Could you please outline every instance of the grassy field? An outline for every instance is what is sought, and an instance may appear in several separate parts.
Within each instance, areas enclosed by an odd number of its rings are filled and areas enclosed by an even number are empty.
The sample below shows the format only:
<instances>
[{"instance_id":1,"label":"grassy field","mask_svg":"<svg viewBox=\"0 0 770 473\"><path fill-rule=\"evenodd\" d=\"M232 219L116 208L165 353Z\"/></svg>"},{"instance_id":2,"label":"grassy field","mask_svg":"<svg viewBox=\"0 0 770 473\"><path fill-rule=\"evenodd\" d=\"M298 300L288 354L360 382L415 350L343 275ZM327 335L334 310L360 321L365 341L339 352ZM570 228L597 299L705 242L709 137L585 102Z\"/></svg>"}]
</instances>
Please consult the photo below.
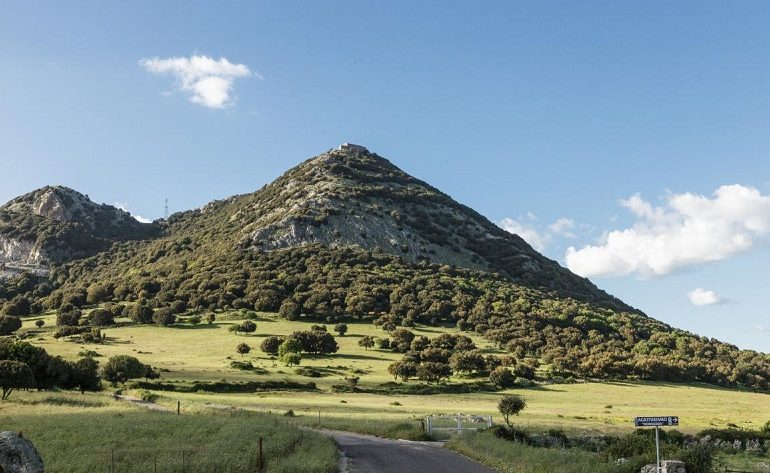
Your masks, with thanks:
<instances>
[{"instance_id":1,"label":"grassy field","mask_svg":"<svg viewBox=\"0 0 770 473\"><path fill-rule=\"evenodd\" d=\"M183 415L179 417L163 413L145 412L115 402L105 395L90 395L18 393L11 402L0 404L0 420L5 428L24 430L41 448L51 471L79 471L104 470L113 451L120 471L148 470L153 461L177 468L181 466L183 452L190 453L188 471L240 471L253 467L252 453L258 435L270 436L268 471L333 471L334 447L329 440L307 434L299 441L299 425L355 431L394 438L425 439L420 421L425 415L462 413L491 415L499 422L496 406L501 396L514 392L526 396L528 407L514 422L531 432L555 428L574 433L624 433L633 429L632 418L638 415L679 415L682 431L693 434L705 428L734 426L758 429L770 418L770 398L766 395L701 385L640 382L612 382L551 385L497 392L462 394L406 395L331 392L331 386L345 383L345 377L359 376L361 388L394 381L385 370L402 355L390 351L360 348L357 341L364 336L384 337L386 333L367 322L349 324L349 333L337 338L340 352L326 357L304 357L300 367L315 367L324 377L306 377L258 350L262 340L269 335L287 335L297 330L309 330L309 323L285 321L274 314L259 314L256 333L248 335L229 333L228 326L241 323L235 314L221 314L213 325L137 326L120 319L121 326L104 329L109 341L104 344L83 344L53 338L55 319L53 313L24 320L24 330L29 331L27 339L52 354L74 359L85 349L98 352L102 361L115 354L129 354L162 370L162 383L269 381L316 382L316 391L271 391L252 393L219 393L154 391L158 403L174 408L179 400ZM592 453L529 448L481 435L451 440L452 448L485 461L501 471L532 472L603 472ZM731 456L728 460L736 470L762 472L766 458ZM434 337L454 329L416 327L414 333ZM251 362L257 370L245 371L229 367L232 361ZM476 345L488 353L498 353L490 343L473 335ZM78 470L73 470L68 462L72 451L83 458ZM243 341L253 347L249 355L236 354L236 346ZM37 318L46 321L42 330L33 326ZM473 379L453 378L452 382L469 382Z\"/></svg>"},{"instance_id":2,"label":"grassy field","mask_svg":"<svg viewBox=\"0 0 770 473\"><path fill-rule=\"evenodd\" d=\"M16 392L9 400L0 403L0 424L3 430L22 431L36 446L45 462L47 473L91 473L97 471L108 471L114 458L115 472L154 471L155 465L159 471L212 472L256 472L258 437L263 436L267 472L335 472L337 459L336 446L328 437L301 430L283 418L256 413L198 410L196 414L179 416L165 412L155 412L116 401L104 394L87 394Z\"/></svg>"},{"instance_id":3,"label":"grassy field","mask_svg":"<svg viewBox=\"0 0 770 473\"><path fill-rule=\"evenodd\" d=\"M217 394L161 392L166 402L182 401L184 408L206 404L231 405L262 411L281 413L290 410L301 416L325 420L338 424L345 422L363 424L372 422L409 423L431 413L469 413L495 416L497 399L509 392L519 392L527 398L528 407L517 420L520 425L533 429L558 428L583 431L620 432L632 429L632 418L638 415L678 415L681 420L680 430L691 433L710 427L725 427L731 424L741 427L759 428L770 418L770 398L766 395L701 385L630 382L589 383L542 386L497 393L416 395L386 395L359 393L334 394L328 390L331 385L344 383L345 376L360 376L360 386L369 386L394 380L386 372L388 364L400 358L400 354L376 349L365 350L356 343L364 335L382 336L386 333L367 322L350 324L348 334L337 338L340 348L338 354L314 358L305 357L300 365L317 367L327 376L318 378L302 376L258 350L265 336L289 334L296 330L308 330L310 323L285 321L272 314L260 314L255 335L233 334L226 329L237 321L218 321L212 325L159 327L153 326L129 326L104 329L110 341L105 345L81 344L52 338L54 315L45 315L46 326L29 340L53 354L75 359L81 350L95 350L105 359L114 354L130 354L163 370L163 382L288 380L317 383L319 390L312 392L269 392L245 394ZM252 362L263 374L229 368L232 360ZM416 327L415 333L432 337L451 330L431 327ZM242 342L249 344L253 352L244 356L236 354L235 347ZM489 352L496 352L489 343L479 337L473 337L478 346ZM24 321L25 328L34 329L35 317Z\"/></svg>"}]
</instances>

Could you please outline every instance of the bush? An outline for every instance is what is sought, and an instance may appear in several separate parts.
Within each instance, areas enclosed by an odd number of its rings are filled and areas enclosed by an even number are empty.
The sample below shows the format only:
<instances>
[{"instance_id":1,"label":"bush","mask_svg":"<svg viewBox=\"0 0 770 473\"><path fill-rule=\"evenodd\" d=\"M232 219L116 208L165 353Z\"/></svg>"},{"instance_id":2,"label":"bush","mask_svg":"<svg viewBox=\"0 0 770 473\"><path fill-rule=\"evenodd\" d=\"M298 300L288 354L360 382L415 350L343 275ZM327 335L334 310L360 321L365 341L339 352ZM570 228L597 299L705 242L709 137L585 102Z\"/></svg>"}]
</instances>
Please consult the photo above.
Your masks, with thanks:
<instances>
[{"instance_id":1,"label":"bush","mask_svg":"<svg viewBox=\"0 0 770 473\"><path fill-rule=\"evenodd\" d=\"M253 333L256 331L257 327L256 323L250 320L247 320L242 323L240 327L240 331L246 333Z\"/></svg>"},{"instance_id":2,"label":"bush","mask_svg":"<svg viewBox=\"0 0 770 473\"><path fill-rule=\"evenodd\" d=\"M140 362L137 358L127 355L117 355L109 358L103 369L103 374L105 379L114 383L125 382L130 379L143 378L148 372L148 366Z\"/></svg>"},{"instance_id":3,"label":"bush","mask_svg":"<svg viewBox=\"0 0 770 473\"><path fill-rule=\"evenodd\" d=\"M88 317L91 324L95 326L110 326L115 324L113 313L109 310L99 308L92 310Z\"/></svg>"},{"instance_id":4,"label":"bush","mask_svg":"<svg viewBox=\"0 0 770 473\"><path fill-rule=\"evenodd\" d=\"M334 329L335 333L336 331L341 337L344 336L346 332L347 334L348 328L347 324L343 323L339 323L335 325Z\"/></svg>"},{"instance_id":5,"label":"bush","mask_svg":"<svg viewBox=\"0 0 770 473\"><path fill-rule=\"evenodd\" d=\"M22 324L21 319L16 316L6 315L2 315L0 318L0 335L9 335L21 328Z\"/></svg>"},{"instance_id":6,"label":"bush","mask_svg":"<svg viewBox=\"0 0 770 473\"><path fill-rule=\"evenodd\" d=\"M284 340L282 337L276 336L269 336L263 340L260 346L261 351L268 354L273 355L277 355L280 346Z\"/></svg>"},{"instance_id":7,"label":"bush","mask_svg":"<svg viewBox=\"0 0 770 473\"><path fill-rule=\"evenodd\" d=\"M497 386L503 388L509 388L513 386L515 382L515 377L510 369L502 367L496 367L490 374L489 378L492 383Z\"/></svg>"},{"instance_id":8,"label":"bush","mask_svg":"<svg viewBox=\"0 0 770 473\"><path fill-rule=\"evenodd\" d=\"M281 305L279 311L279 315L291 321L298 319L301 313L301 309L300 305L293 301L287 298Z\"/></svg>"},{"instance_id":9,"label":"bush","mask_svg":"<svg viewBox=\"0 0 770 473\"><path fill-rule=\"evenodd\" d=\"M168 326L173 325L176 321L176 316L168 308L160 309L154 313L152 318L154 322L158 325L163 326Z\"/></svg>"},{"instance_id":10,"label":"bush","mask_svg":"<svg viewBox=\"0 0 770 473\"><path fill-rule=\"evenodd\" d=\"M148 324L153 322L154 310L146 305L136 304L127 309L127 314L130 319L136 323L141 324Z\"/></svg>"},{"instance_id":11,"label":"bush","mask_svg":"<svg viewBox=\"0 0 770 473\"><path fill-rule=\"evenodd\" d=\"M81 315L80 310L74 309L71 311L61 312L57 314L57 326L65 327L68 326L78 326Z\"/></svg>"},{"instance_id":12,"label":"bush","mask_svg":"<svg viewBox=\"0 0 770 473\"><path fill-rule=\"evenodd\" d=\"M236 349L237 353L243 355L247 354L251 351L251 347L248 344L244 343L239 343Z\"/></svg>"},{"instance_id":13,"label":"bush","mask_svg":"<svg viewBox=\"0 0 770 473\"><path fill-rule=\"evenodd\" d=\"M526 400L520 395L515 394L503 397L498 403L498 410L503 417L507 425L511 428L510 416L519 414L526 406Z\"/></svg>"},{"instance_id":14,"label":"bush","mask_svg":"<svg viewBox=\"0 0 770 473\"><path fill-rule=\"evenodd\" d=\"M187 323L189 323L193 325L197 325L201 323L202 319L201 316L197 315L194 315L187 318Z\"/></svg>"}]
</instances>

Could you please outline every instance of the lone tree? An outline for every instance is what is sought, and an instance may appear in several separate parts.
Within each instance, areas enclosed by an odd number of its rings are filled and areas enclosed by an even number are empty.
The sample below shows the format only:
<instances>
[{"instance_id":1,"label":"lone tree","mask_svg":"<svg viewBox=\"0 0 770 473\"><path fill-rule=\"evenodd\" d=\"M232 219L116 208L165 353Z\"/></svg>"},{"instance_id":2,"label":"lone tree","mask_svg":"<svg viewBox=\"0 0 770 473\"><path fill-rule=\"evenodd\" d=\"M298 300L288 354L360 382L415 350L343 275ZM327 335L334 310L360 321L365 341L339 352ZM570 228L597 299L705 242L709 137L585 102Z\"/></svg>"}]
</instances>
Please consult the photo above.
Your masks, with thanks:
<instances>
[{"instance_id":1,"label":"lone tree","mask_svg":"<svg viewBox=\"0 0 770 473\"><path fill-rule=\"evenodd\" d=\"M513 415L518 415L526 406L526 401L524 397L516 394L503 397L498 404L498 409L510 429L511 425L509 418Z\"/></svg>"},{"instance_id":2,"label":"lone tree","mask_svg":"<svg viewBox=\"0 0 770 473\"><path fill-rule=\"evenodd\" d=\"M348 328L347 324L343 323L339 323L335 325L334 330L334 331L338 333L340 337L344 336L347 332Z\"/></svg>"},{"instance_id":3,"label":"lone tree","mask_svg":"<svg viewBox=\"0 0 770 473\"><path fill-rule=\"evenodd\" d=\"M237 353L241 354L242 355L248 354L251 350L251 348L248 344L244 343L239 343L236 349Z\"/></svg>"},{"instance_id":4,"label":"lone tree","mask_svg":"<svg viewBox=\"0 0 770 473\"><path fill-rule=\"evenodd\" d=\"M28 364L19 361L3 360L0 363L0 387L2 390L2 400L6 400L15 388L30 388L35 386L34 377L31 369Z\"/></svg>"},{"instance_id":5,"label":"lone tree","mask_svg":"<svg viewBox=\"0 0 770 473\"><path fill-rule=\"evenodd\" d=\"M35 326L39 328L43 327L45 325L45 321L41 319L35 321Z\"/></svg>"},{"instance_id":6,"label":"lone tree","mask_svg":"<svg viewBox=\"0 0 770 473\"><path fill-rule=\"evenodd\" d=\"M365 350L367 350L373 347L375 343L375 341L374 337L370 336L365 336L358 340L358 345L365 348Z\"/></svg>"},{"instance_id":7,"label":"lone tree","mask_svg":"<svg viewBox=\"0 0 770 473\"><path fill-rule=\"evenodd\" d=\"M253 321L247 320L242 323L239 328L239 331L245 333L252 333L256 331L257 325Z\"/></svg>"},{"instance_id":8,"label":"lone tree","mask_svg":"<svg viewBox=\"0 0 770 473\"><path fill-rule=\"evenodd\" d=\"M117 355L110 358L105 365L103 369L104 378L109 381L115 383L128 381L130 379L134 379L146 377L148 367L142 363L137 358L127 355Z\"/></svg>"}]
</instances>

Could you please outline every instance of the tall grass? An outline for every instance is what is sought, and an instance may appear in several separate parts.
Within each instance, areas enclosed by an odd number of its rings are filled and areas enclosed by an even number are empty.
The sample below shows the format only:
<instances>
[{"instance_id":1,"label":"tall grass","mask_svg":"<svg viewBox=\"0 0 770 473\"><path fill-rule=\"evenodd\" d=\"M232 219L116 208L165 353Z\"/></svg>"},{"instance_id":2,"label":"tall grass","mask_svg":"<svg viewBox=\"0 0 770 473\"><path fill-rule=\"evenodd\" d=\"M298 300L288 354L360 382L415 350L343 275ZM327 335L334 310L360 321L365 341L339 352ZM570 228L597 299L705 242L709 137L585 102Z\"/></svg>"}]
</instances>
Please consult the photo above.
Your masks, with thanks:
<instances>
[{"instance_id":1,"label":"tall grass","mask_svg":"<svg viewBox=\"0 0 770 473\"><path fill-rule=\"evenodd\" d=\"M313 428L347 431L387 438L411 440L427 440L429 437L422 431L420 422L417 420L393 420L373 419L349 417L332 417L322 416L319 422L318 416L308 415L302 415L292 418L296 422L301 425Z\"/></svg>"},{"instance_id":2,"label":"tall grass","mask_svg":"<svg viewBox=\"0 0 770 473\"><path fill-rule=\"evenodd\" d=\"M468 432L451 438L447 443L447 447L454 450L504 473L624 473L639 472L638 462L634 461L621 465L602 462L596 454L576 449L565 449L537 448L497 438L490 432Z\"/></svg>"},{"instance_id":3,"label":"tall grass","mask_svg":"<svg viewBox=\"0 0 770 473\"><path fill-rule=\"evenodd\" d=\"M216 472L229 473L255 472L257 464L258 437L263 436L267 472L333 472L337 470L337 449L333 441L316 433L305 431L279 417L266 414L245 412L206 412L177 416L173 413L149 411L107 401L105 407L82 408L76 401L81 395L70 394L42 395L35 393L19 393L17 399L0 403L0 425L3 430L21 430L36 446L44 459L47 473L92 473L96 471L108 471L114 462L116 473L146 471L170 471L192 473Z\"/></svg>"}]
</instances>

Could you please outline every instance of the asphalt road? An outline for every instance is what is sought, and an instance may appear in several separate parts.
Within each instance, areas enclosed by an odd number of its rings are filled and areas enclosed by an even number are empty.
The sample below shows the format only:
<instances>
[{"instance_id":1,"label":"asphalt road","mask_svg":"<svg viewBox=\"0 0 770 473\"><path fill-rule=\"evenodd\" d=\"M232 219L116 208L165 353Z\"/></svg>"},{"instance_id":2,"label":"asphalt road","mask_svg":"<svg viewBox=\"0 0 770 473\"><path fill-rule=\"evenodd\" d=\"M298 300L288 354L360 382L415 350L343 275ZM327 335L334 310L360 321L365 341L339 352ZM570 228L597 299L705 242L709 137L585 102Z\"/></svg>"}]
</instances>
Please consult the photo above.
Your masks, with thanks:
<instances>
[{"instance_id":1,"label":"asphalt road","mask_svg":"<svg viewBox=\"0 0 770 473\"><path fill-rule=\"evenodd\" d=\"M346 473L494 473L495 471L464 456L444 448L442 442L429 442L394 440L339 431L320 431L331 436L336 440L343 455L341 463L341 470Z\"/></svg>"}]
</instances>

